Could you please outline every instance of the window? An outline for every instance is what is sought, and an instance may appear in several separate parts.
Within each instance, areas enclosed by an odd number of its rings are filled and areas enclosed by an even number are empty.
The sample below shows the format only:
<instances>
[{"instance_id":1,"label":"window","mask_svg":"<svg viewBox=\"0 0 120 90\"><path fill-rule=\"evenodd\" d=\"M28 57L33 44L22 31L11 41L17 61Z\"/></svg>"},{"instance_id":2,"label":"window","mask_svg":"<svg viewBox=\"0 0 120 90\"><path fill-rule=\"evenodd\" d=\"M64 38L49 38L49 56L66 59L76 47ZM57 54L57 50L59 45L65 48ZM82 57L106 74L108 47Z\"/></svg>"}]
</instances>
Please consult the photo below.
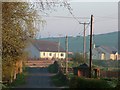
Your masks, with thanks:
<instances>
[{"instance_id":1,"label":"window","mask_svg":"<svg viewBox=\"0 0 120 90\"><path fill-rule=\"evenodd\" d=\"M43 56L45 56L45 53L43 53Z\"/></svg>"},{"instance_id":2,"label":"window","mask_svg":"<svg viewBox=\"0 0 120 90\"><path fill-rule=\"evenodd\" d=\"M102 53L101 56L101 60L105 60L106 58L105 57L105 53Z\"/></svg>"},{"instance_id":3,"label":"window","mask_svg":"<svg viewBox=\"0 0 120 90\"><path fill-rule=\"evenodd\" d=\"M49 53L49 56L52 56L52 53Z\"/></svg>"},{"instance_id":4,"label":"window","mask_svg":"<svg viewBox=\"0 0 120 90\"><path fill-rule=\"evenodd\" d=\"M63 57L64 55L62 52L61 56Z\"/></svg>"}]
</instances>

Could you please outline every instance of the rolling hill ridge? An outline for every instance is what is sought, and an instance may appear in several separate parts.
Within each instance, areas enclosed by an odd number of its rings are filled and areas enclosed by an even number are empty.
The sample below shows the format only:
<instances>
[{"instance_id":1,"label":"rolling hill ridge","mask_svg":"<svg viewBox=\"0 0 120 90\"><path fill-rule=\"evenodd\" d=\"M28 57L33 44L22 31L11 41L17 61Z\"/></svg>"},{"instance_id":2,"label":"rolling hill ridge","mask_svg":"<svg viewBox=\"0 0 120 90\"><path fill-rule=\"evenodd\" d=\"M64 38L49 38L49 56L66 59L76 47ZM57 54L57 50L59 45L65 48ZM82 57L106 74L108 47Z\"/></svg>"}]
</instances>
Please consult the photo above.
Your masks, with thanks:
<instances>
[{"instance_id":1,"label":"rolling hill ridge","mask_svg":"<svg viewBox=\"0 0 120 90\"><path fill-rule=\"evenodd\" d=\"M113 33L109 33L103 34L93 35L93 44L98 45L96 46L100 45L104 45L107 46L114 47L118 48L118 33L120 36L120 32L111 32ZM68 36L68 47L69 51L76 52L83 52L83 36L78 36L74 37ZM59 41L59 37L51 37L49 38L40 38L40 40L57 41L55 42L58 42ZM89 44L90 36L86 36L86 50L88 53L89 49ZM60 45L65 49L65 37L60 37Z\"/></svg>"}]
</instances>

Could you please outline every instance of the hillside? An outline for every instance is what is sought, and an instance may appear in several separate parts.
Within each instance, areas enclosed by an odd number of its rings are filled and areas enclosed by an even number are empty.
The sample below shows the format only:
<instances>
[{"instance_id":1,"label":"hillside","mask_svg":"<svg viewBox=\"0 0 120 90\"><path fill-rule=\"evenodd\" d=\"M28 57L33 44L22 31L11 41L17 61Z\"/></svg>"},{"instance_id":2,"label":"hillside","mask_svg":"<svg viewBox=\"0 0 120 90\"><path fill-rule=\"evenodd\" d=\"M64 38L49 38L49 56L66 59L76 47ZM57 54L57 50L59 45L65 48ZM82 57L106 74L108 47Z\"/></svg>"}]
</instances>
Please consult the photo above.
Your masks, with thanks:
<instances>
[{"instance_id":1,"label":"hillside","mask_svg":"<svg viewBox=\"0 0 120 90\"><path fill-rule=\"evenodd\" d=\"M118 32L111 32L113 33L108 33L104 34L94 35L93 40L93 41L95 44L96 45L106 45L112 47L118 47ZM68 47L69 51L76 52L82 52L83 50L83 36L79 36L75 37L68 37ZM57 37L55 37L51 38L53 37L49 38L40 38L43 40L56 41L57 43L59 38ZM63 48L65 48L65 37L60 37L60 43ZM86 43L87 51L89 51L89 41L90 37L88 36L86 36Z\"/></svg>"}]
</instances>

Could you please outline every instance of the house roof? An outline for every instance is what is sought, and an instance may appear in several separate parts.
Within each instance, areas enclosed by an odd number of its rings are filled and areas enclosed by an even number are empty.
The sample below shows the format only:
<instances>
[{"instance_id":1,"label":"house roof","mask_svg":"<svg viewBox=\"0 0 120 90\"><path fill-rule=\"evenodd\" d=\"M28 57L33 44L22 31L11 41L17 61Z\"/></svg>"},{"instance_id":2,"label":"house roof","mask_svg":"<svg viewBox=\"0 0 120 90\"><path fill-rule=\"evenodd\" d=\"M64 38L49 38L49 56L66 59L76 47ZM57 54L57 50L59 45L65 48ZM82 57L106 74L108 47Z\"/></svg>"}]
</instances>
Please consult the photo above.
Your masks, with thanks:
<instances>
[{"instance_id":1,"label":"house roof","mask_svg":"<svg viewBox=\"0 0 120 90\"><path fill-rule=\"evenodd\" d=\"M97 53L102 53L103 52L100 48L96 47L98 48L94 48L99 52Z\"/></svg>"},{"instance_id":2,"label":"house roof","mask_svg":"<svg viewBox=\"0 0 120 90\"><path fill-rule=\"evenodd\" d=\"M115 54L118 50L114 47L105 46L101 46L96 49L100 52L105 52L99 48L101 48L105 50L107 52L111 54Z\"/></svg>"},{"instance_id":3,"label":"house roof","mask_svg":"<svg viewBox=\"0 0 120 90\"><path fill-rule=\"evenodd\" d=\"M89 68L89 66L85 63L81 65L80 64L78 68L82 69Z\"/></svg>"},{"instance_id":4,"label":"house roof","mask_svg":"<svg viewBox=\"0 0 120 90\"><path fill-rule=\"evenodd\" d=\"M34 46L40 51L45 51L50 52L48 51L53 52L58 52L58 42L49 41L45 40L33 40L31 41ZM59 52L60 51L61 52L65 52L65 50L60 46Z\"/></svg>"}]
</instances>

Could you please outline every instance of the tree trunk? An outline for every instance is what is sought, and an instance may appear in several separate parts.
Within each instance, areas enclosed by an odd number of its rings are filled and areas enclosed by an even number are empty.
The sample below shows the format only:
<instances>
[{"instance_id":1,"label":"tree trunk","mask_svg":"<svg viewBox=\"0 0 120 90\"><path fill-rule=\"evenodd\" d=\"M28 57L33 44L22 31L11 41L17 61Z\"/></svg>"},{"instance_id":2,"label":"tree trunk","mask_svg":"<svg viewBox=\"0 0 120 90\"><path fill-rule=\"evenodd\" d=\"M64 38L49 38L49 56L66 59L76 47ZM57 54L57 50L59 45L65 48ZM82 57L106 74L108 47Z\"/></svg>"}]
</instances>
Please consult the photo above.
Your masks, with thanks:
<instances>
[{"instance_id":1,"label":"tree trunk","mask_svg":"<svg viewBox=\"0 0 120 90\"><path fill-rule=\"evenodd\" d=\"M12 69L10 77L10 83L14 82L13 81L13 71L15 70Z\"/></svg>"},{"instance_id":2,"label":"tree trunk","mask_svg":"<svg viewBox=\"0 0 120 90\"><path fill-rule=\"evenodd\" d=\"M15 70L13 79L15 80L16 78L16 74L17 76L16 71L17 70Z\"/></svg>"},{"instance_id":3,"label":"tree trunk","mask_svg":"<svg viewBox=\"0 0 120 90\"><path fill-rule=\"evenodd\" d=\"M17 73L18 75L18 62L15 63L14 71L13 74L14 72L13 76L14 74L13 78L15 81L16 77Z\"/></svg>"},{"instance_id":4,"label":"tree trunk","mask_svg":"<svg viewBox=\"0 0 120 90\"><path fill-rule=\"evenodd\" d=\"M23 65L22 60L20 60L19 65L19 73L22 73L23 71Z\"/></svg>"}]
</instances>

